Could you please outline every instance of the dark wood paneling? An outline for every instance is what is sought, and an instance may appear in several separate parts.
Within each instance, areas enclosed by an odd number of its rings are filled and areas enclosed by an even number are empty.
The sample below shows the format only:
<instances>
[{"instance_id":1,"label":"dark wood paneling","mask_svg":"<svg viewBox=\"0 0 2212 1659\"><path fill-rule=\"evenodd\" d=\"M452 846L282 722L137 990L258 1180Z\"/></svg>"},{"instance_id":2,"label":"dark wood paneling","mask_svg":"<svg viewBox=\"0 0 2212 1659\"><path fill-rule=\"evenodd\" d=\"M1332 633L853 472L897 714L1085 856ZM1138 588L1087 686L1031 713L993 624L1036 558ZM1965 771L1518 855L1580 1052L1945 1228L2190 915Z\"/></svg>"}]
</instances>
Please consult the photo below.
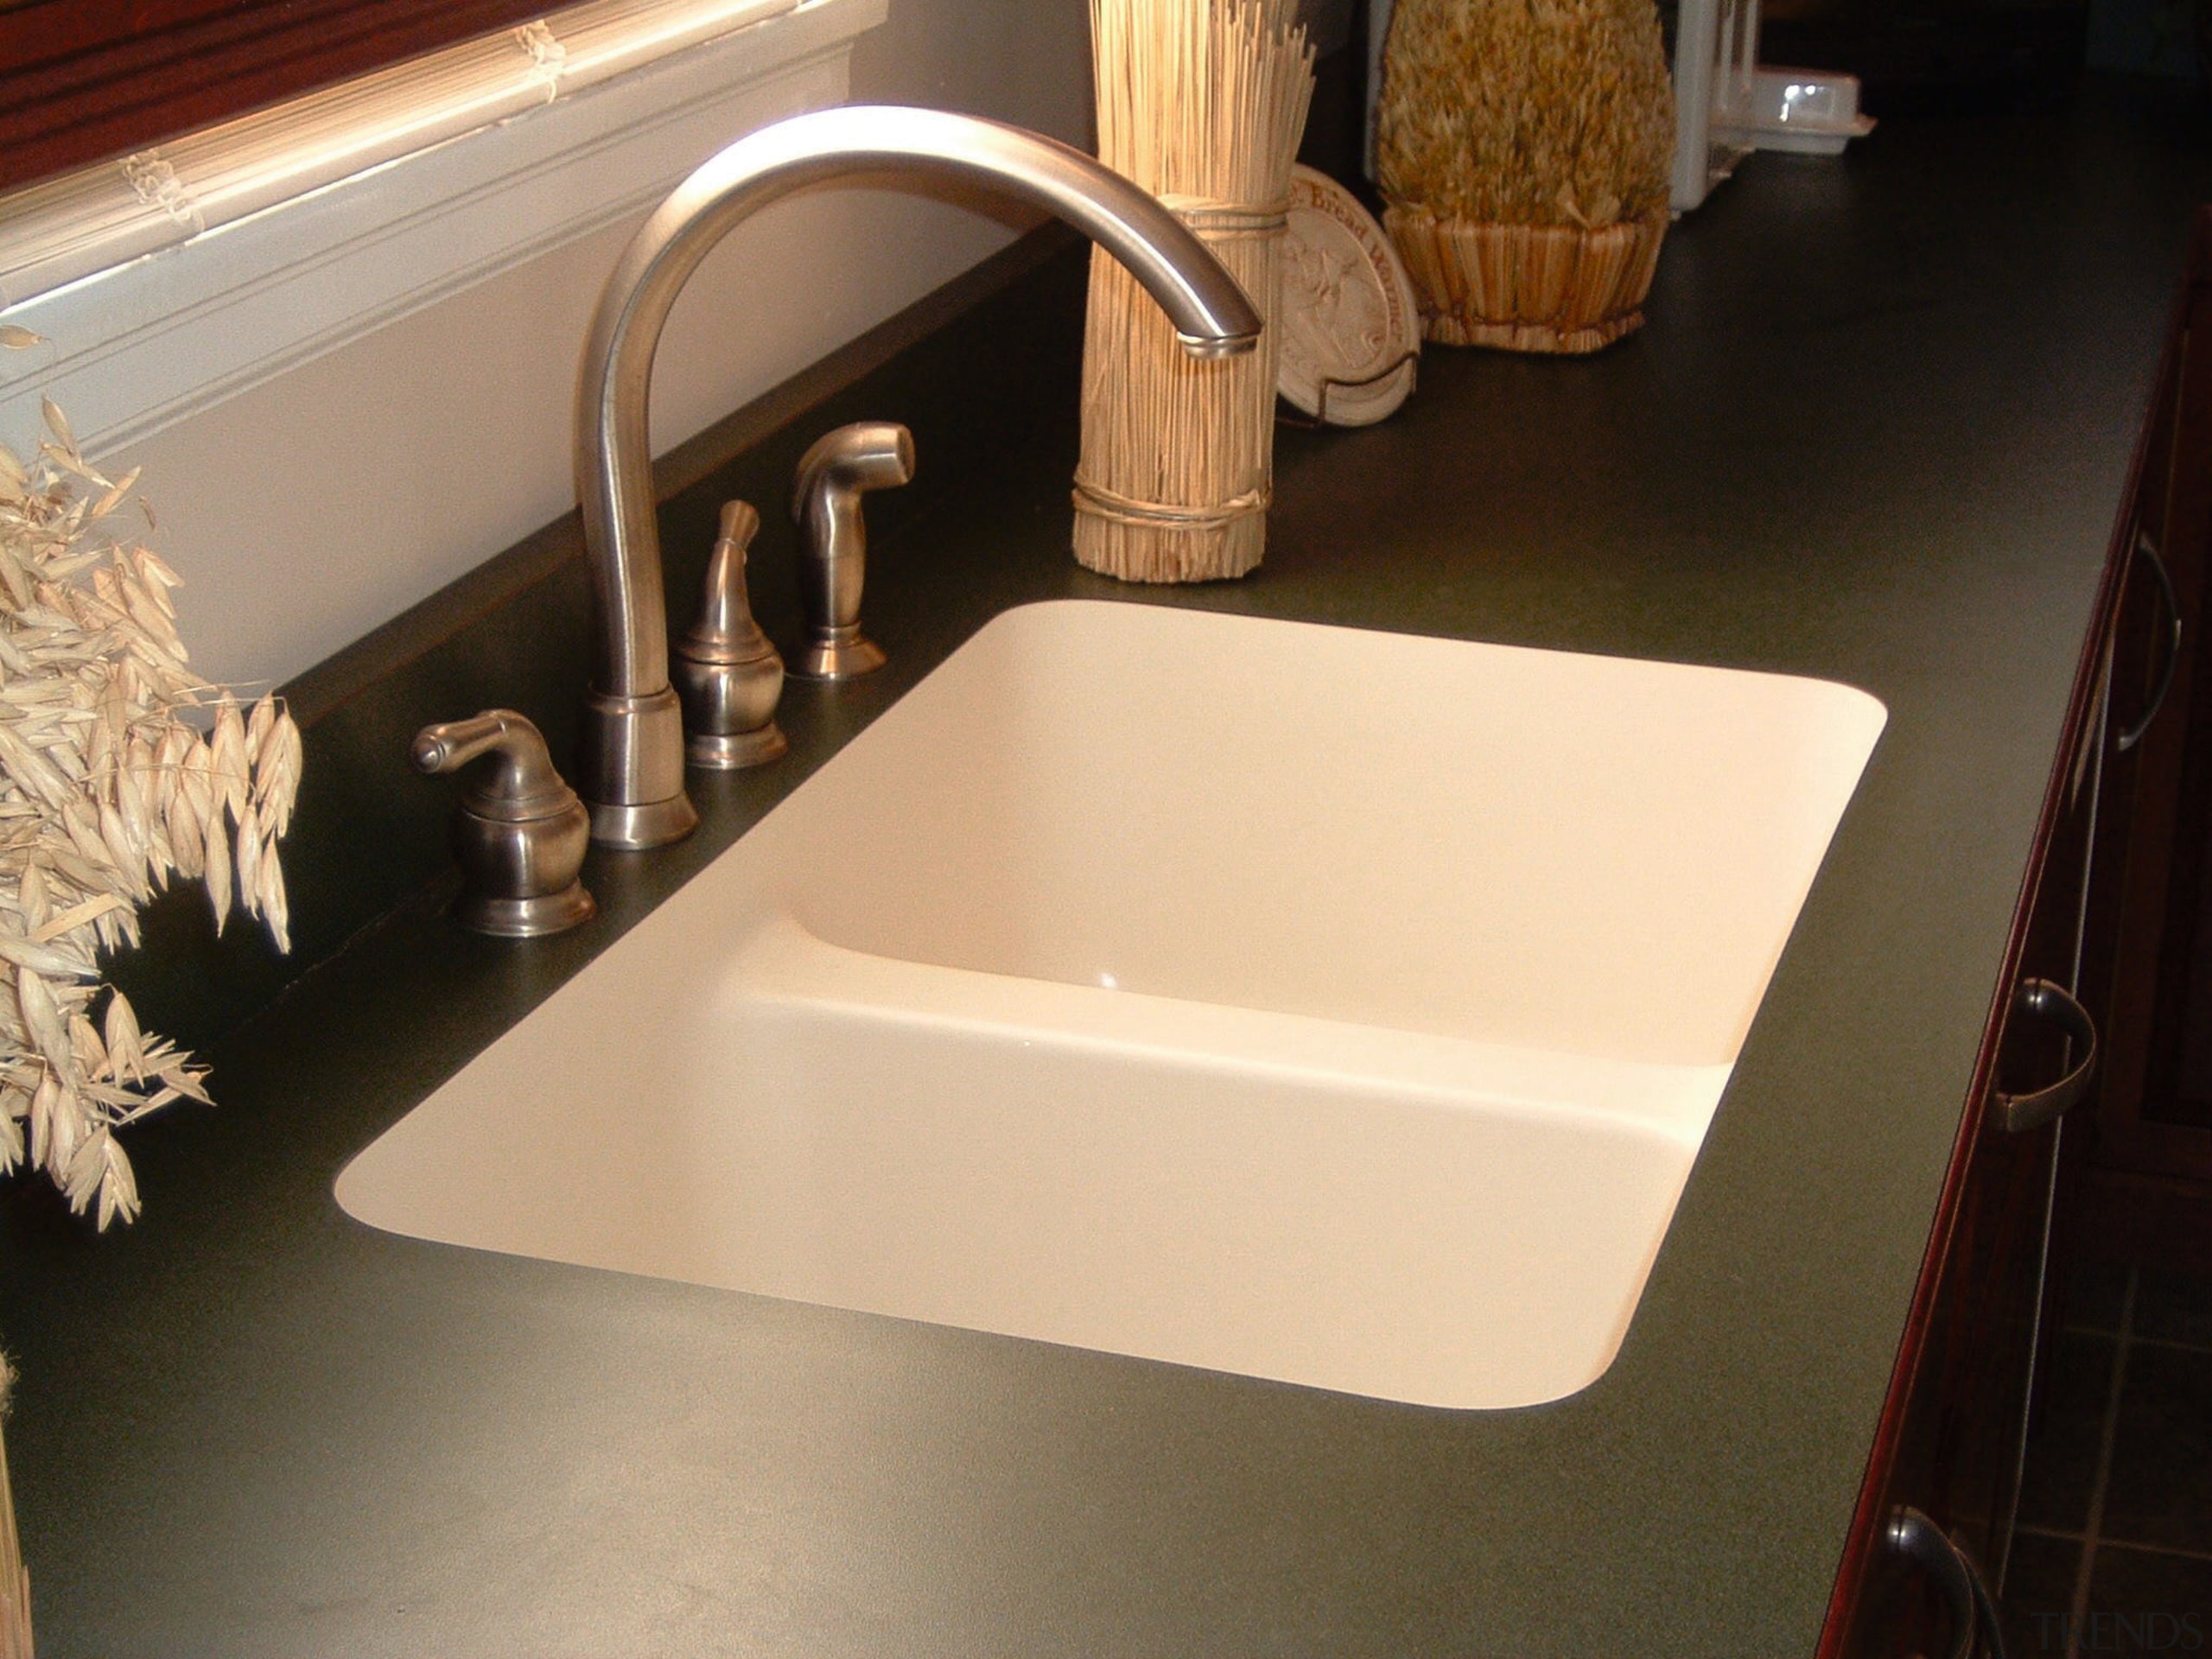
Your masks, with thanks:
<instances>
[{"instance_id":1,"label":"dark wood paneling","mask_svg":"<svg viewBox=\"0 0 2212 1659\"><path fill-rule=\"evenodd\" d=\"M2091 1166L2081 1173L2069 1202L2069 1245L2080 1258L2152 1264L2212 1278L2212 1193L2202 1182Z\"/></svg>"},{"instance_id":2,"label":"dark wood paneling","mask_svg":"<svg viewBox=\"0 0 2212 1659\"><path fill-rule=\"evenodd\" d=\"M2109 924L2112 963L2106 1065L2096 1113L2093 1166L2107 1172L2212 1183L2212 1088L2187 1059L2192 1030L2202 1037L2212 984L2204 960L2212 940L2212 675L2204 672L2203 639L2212 619L2207 588L2208 556L2212 555L2212 212L2196 220L2191 264L2148 462L2134 505L2136 525L2165 560L2183 620L2183 644L2165 705L2132 756L2112 756L2116 807L2128 820ZM2126 628L2114 671L2116 711L2125 719L2159 649L2152 587L2137 560L2142 621ZM2109 1251L2084 1231L2083 1249Z\"/></svg>"}]
</instances>

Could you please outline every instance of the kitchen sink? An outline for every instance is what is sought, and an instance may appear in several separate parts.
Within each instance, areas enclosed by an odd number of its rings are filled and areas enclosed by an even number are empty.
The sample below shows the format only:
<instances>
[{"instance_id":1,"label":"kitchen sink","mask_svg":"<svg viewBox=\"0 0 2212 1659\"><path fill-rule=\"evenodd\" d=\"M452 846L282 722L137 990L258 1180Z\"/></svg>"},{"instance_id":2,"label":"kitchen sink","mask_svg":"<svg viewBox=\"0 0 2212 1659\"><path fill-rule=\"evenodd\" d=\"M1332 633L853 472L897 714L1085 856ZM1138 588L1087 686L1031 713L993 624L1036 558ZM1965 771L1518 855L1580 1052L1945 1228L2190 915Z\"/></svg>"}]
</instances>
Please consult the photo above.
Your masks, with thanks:
<instances>
[{"instance_id":1,"label":"kitchen sink","mask_svg":"<svg viewBox=\"0 0 2212 1659\"><path fill-rule=\"evenodd\" d=\"M675 897L357 1158L336 1191L359 1220L424 1238L1417 1403L1459 1408L1531 1405L1585 1388L1611 1363L1777 960L1886 716L1865 692L1808 678L1420 638L1131 603L1065 601L1020 607L994 620Z\"/></svg>"}]
</instances>

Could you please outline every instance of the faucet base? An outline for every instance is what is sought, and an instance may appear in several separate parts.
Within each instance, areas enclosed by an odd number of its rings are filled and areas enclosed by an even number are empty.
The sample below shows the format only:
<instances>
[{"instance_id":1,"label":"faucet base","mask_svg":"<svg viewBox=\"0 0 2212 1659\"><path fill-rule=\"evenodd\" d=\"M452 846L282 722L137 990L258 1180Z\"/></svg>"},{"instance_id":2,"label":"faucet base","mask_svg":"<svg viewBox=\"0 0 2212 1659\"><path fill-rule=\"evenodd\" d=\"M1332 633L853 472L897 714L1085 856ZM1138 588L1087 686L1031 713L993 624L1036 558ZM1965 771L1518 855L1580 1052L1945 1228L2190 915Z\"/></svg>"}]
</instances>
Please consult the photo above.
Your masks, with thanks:
<instances>
[{"instance_id":1,"label":"faucet base","mask_svg":"<svg viewBox=\"0 0 2212 1659\"><path fill-rule=\"evenodd\" d=\"M887 660L887 652L860 632L856 624L823 631L807 643L786 671L794 677L810 681L834 682L854 678L880 668Z\"/></svg>"},{"instance_id":2,"label":"faucet base","mask_svg":"<svg viewBox=\"0 0 2212 1659\"><path fill-rule=\"evenodd\" d=\"M672 842L690 834L699 823L698 812L686 795L680 794L663 800L641 804L591 803L591 840L598 845L624 850L640 850Z\"/></svg>"},{"instance_id":3,"label":"faucet base","mask_svg":"<svg viewBox=\"0 0 2212 1659\"><path fill-rule=\"evenodd\" d=\"M697 826L698 814L683 792L684 738L678 696L665 684L657 690L635 696L593 691L585 707L580 745L580 792L591 810L591 841L625 850L642 849L680 839Z\"/></svg>"},{"instance_id":4,"label":"faucet base","mask_svg":"<svg viewBox=\"0 0 2212 1659\"><path fill-rule=\"evenodd\" d=\"M474 931L496 937L520 938L539 937L563 931L591 918L596 912L596 904L579 881L559 893L522 898L499 898L479 894L466 896L454 912L459 922Z\"/></svg>"},{"instance_id":5,"label":"faucet base","mask_svg":"<svg viewBox=\"0 0 2212 1659\"><path fill-rule=\"evenodd\" d=\"M687 760L690 765L707 770L736 770L765 764L781 757L789 750L787 738L772 720L763 728L732 734L694 733L687 739Z\"/></svg>"}]
</instances>

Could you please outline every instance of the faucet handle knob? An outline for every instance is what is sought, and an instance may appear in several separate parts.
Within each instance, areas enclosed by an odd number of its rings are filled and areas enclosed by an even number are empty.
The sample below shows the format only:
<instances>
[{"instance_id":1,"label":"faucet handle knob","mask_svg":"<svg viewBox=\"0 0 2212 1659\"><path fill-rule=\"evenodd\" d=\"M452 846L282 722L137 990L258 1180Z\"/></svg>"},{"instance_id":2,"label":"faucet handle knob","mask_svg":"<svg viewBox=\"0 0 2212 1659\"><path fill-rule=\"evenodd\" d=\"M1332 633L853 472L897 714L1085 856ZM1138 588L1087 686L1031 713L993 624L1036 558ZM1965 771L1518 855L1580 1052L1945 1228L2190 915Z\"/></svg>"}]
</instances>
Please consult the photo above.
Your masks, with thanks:
<instances>
[{"instance_id":1,"label":"faucet handle knob","mask_svg":"<svg viewBox=\"0 0 2212 1659\"><path fill-rule=\"evenodd\" d=\"M772 760L787 752L787 740L773 719L785 674L781 658L752 614L746 574L747 550L760 524L758 512L743 500L731 500L721 510L719 535L709 563L701 617L676 644L671 675L683 704L687 757L694 766L730 771Z\"/></svg>"},{"instance_id":2,"label":"faucet handle knob","mask_svg":"<svg viewBox=\"0 0 2212 1659\"><path fill-rule=\"evenodd\" d=\"M799 584L807 614L809 641L791 672L801 678L836 681L870 672L887 660L880 648L860 632L859 620L865 572L866 526L860 497L868 491L906 484L913 477L915 461L912 434L897 423L866 422L839 427L816 442L801 458L795 485L791 513L803 531Z\"/></svg>"},{"instance_id":3,"label":"faucet handle knob","mask_svg":"<svg viewBox=\"0 0 2212 1659\"><path fill-rule=\"evenodd\" d=\"M417 770L429 775L453 772L482 758L492 760L465 791L454 829L454 847L464 872L464 890L456 914L464 925L487 934L514 938L545 935L575 926L595 914L596 906L578 879L589 836L589 813L555 767L542 734L528 719L511 709L490 709L469 719L426 726L410 745L410 759Z\"/></svg>"}]
</instances>

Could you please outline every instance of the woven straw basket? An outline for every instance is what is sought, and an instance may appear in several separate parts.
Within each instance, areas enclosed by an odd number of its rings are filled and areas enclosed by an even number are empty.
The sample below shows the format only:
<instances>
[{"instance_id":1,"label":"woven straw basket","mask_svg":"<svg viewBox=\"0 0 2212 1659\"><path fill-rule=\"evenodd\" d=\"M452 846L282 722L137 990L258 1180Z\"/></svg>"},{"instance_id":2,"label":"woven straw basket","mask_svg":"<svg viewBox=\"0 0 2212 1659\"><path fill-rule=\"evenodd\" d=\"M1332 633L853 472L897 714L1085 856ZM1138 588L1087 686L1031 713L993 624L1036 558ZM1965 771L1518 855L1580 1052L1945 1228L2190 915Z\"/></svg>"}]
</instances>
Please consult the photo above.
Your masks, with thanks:
<instances>
[{"instance_id":1,"label":"woven straw basket","mask_svg":"<svg viewBox=\"0 0 2212 1659\"><path fill-rule=\"evenodd\" d=\"M1669 216L1664 212L1598 228L1504 224L1436 217L1420 207L1392 204L1384 222L1407 267L1421 308L1424 336L1432 341L1539 353L1579 353L1596 351L1643 326L1641 306L1652 281Z\"/></svg>"}]
</instances>

